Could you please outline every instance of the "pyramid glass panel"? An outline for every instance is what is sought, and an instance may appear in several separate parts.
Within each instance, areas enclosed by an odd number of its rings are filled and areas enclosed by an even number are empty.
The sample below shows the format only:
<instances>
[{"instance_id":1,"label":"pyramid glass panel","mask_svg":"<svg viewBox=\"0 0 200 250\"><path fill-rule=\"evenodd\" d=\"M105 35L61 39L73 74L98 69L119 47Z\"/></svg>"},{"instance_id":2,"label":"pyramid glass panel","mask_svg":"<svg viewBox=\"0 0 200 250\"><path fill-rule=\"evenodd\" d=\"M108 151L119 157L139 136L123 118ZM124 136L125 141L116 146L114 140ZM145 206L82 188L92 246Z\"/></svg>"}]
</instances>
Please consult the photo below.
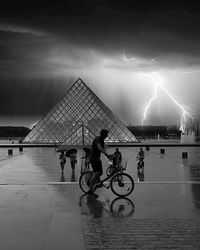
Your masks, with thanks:
<instances>
[{"instance_id":1,"label":"pyramid glass panel","mask_svg":"<svg viewBox=\"0 0 200 250\"><path fill-rule=\"evenodd\" d=\"M80 78L68 89L63 98L42 118L25 138L23 142L36 143L57 143L65 145L90 145L95 136L99 135L101 129L109 129L109 134L107 139L106 137L106 142L139 142L136 138L116 116L112 112L94 93Z\"/></svg>"}]
</instances>

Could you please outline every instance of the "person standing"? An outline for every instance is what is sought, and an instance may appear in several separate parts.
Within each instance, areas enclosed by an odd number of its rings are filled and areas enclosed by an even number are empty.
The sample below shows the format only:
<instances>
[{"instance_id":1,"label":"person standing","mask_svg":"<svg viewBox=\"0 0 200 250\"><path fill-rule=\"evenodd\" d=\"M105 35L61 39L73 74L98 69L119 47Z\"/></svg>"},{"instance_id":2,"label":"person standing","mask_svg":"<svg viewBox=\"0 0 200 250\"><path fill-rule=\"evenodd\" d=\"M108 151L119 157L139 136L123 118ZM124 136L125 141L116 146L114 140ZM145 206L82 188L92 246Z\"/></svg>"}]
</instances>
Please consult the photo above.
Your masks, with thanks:
<instances>
[{"instance_id":1,"label":"person standing","mask_svg":"<svg viewBox=\"0 0 200 250\"><path fill-rule=\"evenodd\" d=\"M117 147L114 153L114 155L116 163L117 166L121 166L122 159L122 155L118 148Z\"/></svg>"},{"instance_id":2,"label":"person standing","mask_svg":"<svg viewBox=\"0 0 200 250\"><path fill-rule=\"evenodd\" d=\"M85 156L82 157L82 159L85 159L81 167L81 171L88 170L90 169L90 154L91 152L89 148L83 148L84 152L85 152Z\"/></svg>"},{"instance_id":3,"label":"person standing","mask_svg":"<svg viewBox=\"0 0 200 250\"><path fill-rule=\"evenodd\" d=\"M64 151L62 151L59 157L60 161L60 163L62 174L63 176L64 170L64 169L66 161L66 157L64 153Z\"/></svg>"},{"instance_id":4,"label":"person standing","mask_svg":"<svg viewBox=\"0 0 200 250\"><path fill-rule=\"evenodd\" d=\"M137 168L139 172L144 172L144 162L145 154L142 147L141 149L140 147L140 152L139 150L138 154L136 158L138 159Z\"/></svg>"},{"instance_id":5,"label":"person standing","mask_svg":"<svg viewBox=\"0 0 200 250\"><path fill-rule=\"evenodd\" d=\"M76 155L77 151L75 150L73 150L70 154L69 156L71 164L72 171L73 170L75 169L75 165L77 162Z\"/></svg>"},{"instance_id":6,"label":"person standing","mask_svg":"<svg viewBox=\"0 0 200 250\"><path fill-rule=\"evenodd\" d=\"M142 147L141 149L140 147L140 151L138 153L137 158L142 160L143 161L145 157L145 154Z\"/></svg>"},{"instance_id":7,"label":"person standing","mask_svg":"<svg viewBox=\"0 0 200 250\"><path fill-rule=\"evenodd\" d=\"M100 133L100 135L95 137L92 143L91 150L90 160L93 171L92 178L91 176L90 183L90 189L88 192L89 194L93 194L93 186L95 182L99 180L100 182L100 177L103 173L103 171L101 159L101 153L102 153L109 159L112 157L106 152L105 148L104 141L108 135L109 131L105 129L102 129ZM94 194L97 198L99 196L95 194Z\"/></svg>"}]
</instances>

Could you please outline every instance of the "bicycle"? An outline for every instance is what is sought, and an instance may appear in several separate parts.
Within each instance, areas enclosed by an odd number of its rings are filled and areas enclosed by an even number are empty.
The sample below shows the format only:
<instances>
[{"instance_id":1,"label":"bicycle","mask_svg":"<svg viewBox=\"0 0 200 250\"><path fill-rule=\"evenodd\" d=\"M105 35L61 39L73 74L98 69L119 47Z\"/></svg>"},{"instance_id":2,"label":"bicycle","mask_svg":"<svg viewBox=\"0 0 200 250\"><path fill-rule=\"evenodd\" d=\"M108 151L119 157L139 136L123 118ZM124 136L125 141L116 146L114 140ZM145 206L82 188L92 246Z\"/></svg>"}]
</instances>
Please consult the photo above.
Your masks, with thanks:
<instances>
[{"instance_id":1,"label":"bicycle","mask_svg":"<svg viewBox=\"0 0 200 250\"><path fill-rule=\"evenodd\" d=\"M127 161L123 161L123 164L122 162L116 163L116 167L115 165L114 163L113 165L113 161L108 161L108 165L110 166L106 169L106 174L107 176L111 175L111 174L115 168L117 168L116 170L119 172L123 172L125 169L126 171Z\"/></svg>"},{"instance_id":2,"label":"bicycle","mask_svg":"<svg viewBox=\"0 0 200 250\"><path fill-rule=\"evenodd\" d=\"M128 174L127 173L119 172L118 171L118 170L115 166L114 169L111 174L99 182L93 185L93 192L98 188L104 187L108 189L111 188L111 191L116 195L120 197L124 197L129 195L133 192L135 185L133 178ZM80 176L79 181L79 185L81 189L84 193L88 193L90 184L90 180L92 176L93 172L91 171L84 171ZM109 181L108 185L104 185L105 182L109 180L110 178L110 183Z\"/></svg>"},{"instance_id":3,"label":"bicycle","mask_svg":"<svg viewBox=\"0 0 200 250\"><path fill-rule=\"evenodd\" d=\"M132 216L135 211L135 206L133 202L129 198L125 197L118 197L111 201L109 200L102 201L102 200L98 201L98 206L96 203L96 199L92 198L92 200L90 200L90 196L87 194L83 194L80 198L79 203L80 208L81 206L81 213L89 216L90 215L98 214L99 216L99 208L108 213L111 217L118 218L123 218Z\"/></svg>"}]
</instances>

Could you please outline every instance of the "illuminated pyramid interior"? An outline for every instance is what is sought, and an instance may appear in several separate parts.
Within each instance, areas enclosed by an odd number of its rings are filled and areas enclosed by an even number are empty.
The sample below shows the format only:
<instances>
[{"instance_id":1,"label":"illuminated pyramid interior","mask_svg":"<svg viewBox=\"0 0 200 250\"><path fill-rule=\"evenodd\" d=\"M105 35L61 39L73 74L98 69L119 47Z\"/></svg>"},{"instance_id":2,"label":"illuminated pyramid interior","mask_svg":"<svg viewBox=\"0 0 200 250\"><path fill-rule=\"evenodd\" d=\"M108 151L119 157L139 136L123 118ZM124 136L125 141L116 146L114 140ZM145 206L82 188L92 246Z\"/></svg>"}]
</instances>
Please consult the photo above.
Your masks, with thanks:
<instances>
[{"instance_id":1,"label":"illuminated pyramid interior","mask_svg":"<svg viewBox=\"0 0 200 250\"><path fill-rule=\"evenodd\" d=\"M83 81L79 78L67 91L61 101L56 104L36 125L25 138L23 142L36 143L53 143L65 145L90 145L95 136L99 134L101 129L105 128L109 130L109 135L106 139L106 143L113 142L120 142L124 143L131 142L139 142L136 138L116 116L112 112L94 93Z\"/></svg>"}]
</instances>

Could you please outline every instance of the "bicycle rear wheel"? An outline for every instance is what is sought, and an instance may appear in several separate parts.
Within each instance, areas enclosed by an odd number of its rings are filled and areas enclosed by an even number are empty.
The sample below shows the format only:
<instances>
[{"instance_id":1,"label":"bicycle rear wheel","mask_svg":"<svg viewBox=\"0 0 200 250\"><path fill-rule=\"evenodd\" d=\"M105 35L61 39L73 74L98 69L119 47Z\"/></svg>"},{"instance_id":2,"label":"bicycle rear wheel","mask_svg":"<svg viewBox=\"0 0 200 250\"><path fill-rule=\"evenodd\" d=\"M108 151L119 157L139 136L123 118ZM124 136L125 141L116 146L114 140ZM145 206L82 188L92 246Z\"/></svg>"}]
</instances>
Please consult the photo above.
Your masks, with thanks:
<instances>
[{"instance_id":1,"label":"bicycle rear wheel","mask_svg":"<svg viewBox=\"0 0 200 250\"><path fill-rule=\"evenodd\" d=\"M112 177L111 182L111 189L114 194L121 197L127 196L132 193L133 189L134 191L134 185L135 187L134 181L131 176L125 173L118 173Z\"/></svg>"},{"instance_id":2,"label":"bicycle rear wheel","mask_svg":"<svg viewBox=\"0 0 200 250\"><path fill-rule=\"evenodd\" d=\"M84 193L87 193L88 192L90 188L89 189L90 182L90 178L91 180L92 174L94 172L90 171L87 171L83 172L80 176L79 181L79 185L81 189Z\"/></svg>"}]
</instances>

